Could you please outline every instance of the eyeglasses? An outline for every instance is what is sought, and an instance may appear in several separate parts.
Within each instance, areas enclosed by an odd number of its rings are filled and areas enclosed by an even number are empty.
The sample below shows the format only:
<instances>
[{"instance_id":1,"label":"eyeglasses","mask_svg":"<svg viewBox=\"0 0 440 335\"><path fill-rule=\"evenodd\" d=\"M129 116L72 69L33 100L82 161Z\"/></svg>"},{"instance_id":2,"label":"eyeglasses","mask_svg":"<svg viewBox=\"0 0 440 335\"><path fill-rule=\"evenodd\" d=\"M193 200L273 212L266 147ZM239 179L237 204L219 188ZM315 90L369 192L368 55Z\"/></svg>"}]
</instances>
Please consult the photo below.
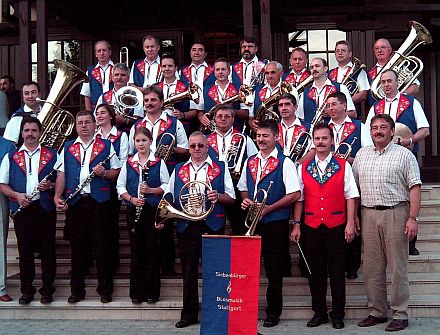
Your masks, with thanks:
<instances>
[{"instance_id":1,"label":"eyeglasses","mask_svg":"<svg viewBox=\"0 0 440 335\"><path fill-rule=\"evenodd\" d=\"M230 115L216 115L216 118L221 119L229 119L233 117Z\"/></svg>"},{"instance_id":2,"label":"eyeglasses","mask_svg":"<svg viewBox=\"0 0 440 335\"><path fill-rule=\"evenodd\" d=\"M89 125L93 123L92 121L78 121L77 124L78 125L80 126L85 125Z\"/></svg>"},{"instance_id":3,"label":"eyeglasses","mask_svg":"<svg viewBox=\"0 0 440 335\"><path fill-rule=\"evenodd\" d=\"M196 147L203 148L205 147L205 144L201 143L196 143L198 144L192 144L188 146L192 149L195 149Z\"/></svg>"}]
</instances>

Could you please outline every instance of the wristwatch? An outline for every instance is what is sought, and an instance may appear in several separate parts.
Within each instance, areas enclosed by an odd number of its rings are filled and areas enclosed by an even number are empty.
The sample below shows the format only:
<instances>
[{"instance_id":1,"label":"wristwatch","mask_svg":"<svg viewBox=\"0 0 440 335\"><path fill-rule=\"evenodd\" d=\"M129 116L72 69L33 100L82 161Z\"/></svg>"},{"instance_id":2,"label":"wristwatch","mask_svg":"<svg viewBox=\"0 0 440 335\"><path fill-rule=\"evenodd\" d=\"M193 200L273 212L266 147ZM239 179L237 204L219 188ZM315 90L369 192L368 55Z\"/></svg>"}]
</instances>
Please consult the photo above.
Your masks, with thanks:
<instances>
[{"instance_id":1,"label":"wristwatch","mask_svg":"<svg viewBox=\"0 0 440 335\"><path fill-rule=\"evenodd\" d=\"M419 217L417 216L411 216L410 214L409 218L414 219L417 223L419 221Z\"/></svg>"}]
</instances>

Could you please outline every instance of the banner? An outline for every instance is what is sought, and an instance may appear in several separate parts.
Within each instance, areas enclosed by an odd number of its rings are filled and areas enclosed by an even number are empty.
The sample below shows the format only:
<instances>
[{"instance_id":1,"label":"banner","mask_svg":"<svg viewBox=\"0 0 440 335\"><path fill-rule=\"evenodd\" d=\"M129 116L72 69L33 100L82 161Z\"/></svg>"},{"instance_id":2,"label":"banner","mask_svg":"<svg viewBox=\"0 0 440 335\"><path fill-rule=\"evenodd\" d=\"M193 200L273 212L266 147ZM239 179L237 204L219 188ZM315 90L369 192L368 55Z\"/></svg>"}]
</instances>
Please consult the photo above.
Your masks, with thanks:
<instances>
[{"instance_id":1,"label":"banner","mask_svg":"<svg viewBox=\"0 0 440 335\"><path fill-rule=\"evenodd\" d=\"M242 236L211 236L207 235L202 237L202 309L200 335L257 335L260 268L261 238L257 236L248 237Z\"/></svg>"}]
</instances>

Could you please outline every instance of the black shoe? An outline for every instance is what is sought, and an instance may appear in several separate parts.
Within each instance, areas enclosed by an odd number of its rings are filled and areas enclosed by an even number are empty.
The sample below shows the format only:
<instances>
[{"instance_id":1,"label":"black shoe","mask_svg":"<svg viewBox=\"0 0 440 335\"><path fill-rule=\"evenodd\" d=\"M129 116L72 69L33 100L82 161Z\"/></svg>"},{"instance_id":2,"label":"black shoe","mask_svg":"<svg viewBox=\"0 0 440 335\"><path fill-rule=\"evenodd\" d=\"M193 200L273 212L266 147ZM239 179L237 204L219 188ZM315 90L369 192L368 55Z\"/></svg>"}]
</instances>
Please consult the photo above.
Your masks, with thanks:
<instances>
[{"instance_id":1,"label":"black shoe","mask_svg":"<svg viewBox=\"0 0 440 335\"><path fill-rule=\"evenodd\" d=\"M101 295L101 303L108 303L112 302L112 297L107 295L103 295L102 297Z\"/></svg>"},{"instance_id":2,"label":"black shoe","mask_svg":"<svg viewBox=\"0 0 440 335\"><path fill-rule=\"evenodd\" d=\"M334 329L341 329L345 327L343 326L345 326L343 321L341 320L339 320L335 319L337 320L332 320L332 324Z\"/></svg>"},{"instance_id":3,"label":"black shoe","mask_svg":"<svg viewBox=\"0 0 440 335\"><path fill-rule=\"evenodd\" d=\"M280 320L279 317L273 316L269 316L271 317L267 317L263 324L263 327L265 327L269 328L274 327L278 325Z\"/></svg>"},{"instance_id":4,"label":"black shoe","mask_svg":"<svg viewBox=\"0 0 440 335\"><path fill-rule=\"evenodd\" d=\"M141 299L133 298L132 301L132 303L137 305L142 304L142 300Z\"/></svg>"},{"instance_id":5,"label":"black shoe","mask_svg":"<svg viewBox=\"0 0 440 335\"><path fill-rule=\"evenodd\" d=\"M34 297L29 295L25 295L21 296L19 300L19 304L24 305L26 305L30 303L34 300Z\"/></svg>"},{"instance_id":6,"label":"black shoe","mask_svg":"<svg viewBox=\"0 0 440 335\"><path fill-rule=\"evenodd\" d=\"M415 247L413 247L409 249L409 255L418 255L420 254L419 250Z\"/></svg>"},{"instance_id":7,"label":"black shoe","mask_svg":"<svg viewBox=\"0 0 440 335\"><path fill-rule=\"evenodd\" d=\"M393 319L390 323L385 329L385 331L391 332L395 331L399 331L404 329L408 327L408 321L407 319L401 320L397 319Z\"/></svg>"},{"instance_id":8,"label":"black shoe","mask_svg":"<svg viewBox=\"0 0 440 335\"><path fill-rule=\"evenodd\" d=\"M384 323L388 321L388 318L386 317L382 318L373 316L374 315L369 315L368 317L358 323L358 326L361 327L369 327L374 326L380 323Z\"/></svg>"},{"instance_id":9,"label":"black shoe","mask_svg":"<svg viewBox=\"0 0 440 335\"><path fill-rule=\"evenodd\" d=\"M328 318L327 314L321 315L320 315L316 313L315 314L312 319L308 322L307 323L307 327L317 327L321 325L322 324L328 323Z\"/></svg>"},{"instance_id":10,"label":"black shoe","mask_svg":"<svg viewBox=\"0 0 440 335\"><path fill-rule=\"evenodd\" d=\"M179 320L175 325L176 328L185 328L193 324L196 324L197 322L198 321L194 321L183 319Z\"/></svg>"},{"instance_id":11,"label":"black shoe","mask_svg":"<svg viewBox=\"0 0 440 335\"><path fill-rule=\"evenodd\" d=\"M145 301L149 304L154 304L159 300L157 299L149 298Z\"/></svg>"},{"instance_id":12,"label":"black shoe","mask_svg":"<svg viewBox=\"0 0 440 335\"><path fill-rule=\"evenodd\" d=\"M80 301L85 299L85 296L83 296L72 294L68 299L68 303L74 304L72 303L78 303Z\"/></svg>"},{"instance_id":13,"label":"black shoe","mask_svg":"<svg viewBox=\"0 0 440 335\"><path fill-rule=\"evenodd\" d=\"M40 300L40 303L43 304L49 304L53 302L54 301L52 295L43 295Z\"/></svg>"},{"instance_id":14,"label":"black shoe","mask_svg":"<svg viewBox=\"0 0 440 335\"><path fill-rule=\"evenodd\" d=\"M346 278L350 280L355 279L359 278L358 277L358 276L357 272L353 271L349 271L351 272L347 272L346 277Z\"/></svg>"}]
</instances>

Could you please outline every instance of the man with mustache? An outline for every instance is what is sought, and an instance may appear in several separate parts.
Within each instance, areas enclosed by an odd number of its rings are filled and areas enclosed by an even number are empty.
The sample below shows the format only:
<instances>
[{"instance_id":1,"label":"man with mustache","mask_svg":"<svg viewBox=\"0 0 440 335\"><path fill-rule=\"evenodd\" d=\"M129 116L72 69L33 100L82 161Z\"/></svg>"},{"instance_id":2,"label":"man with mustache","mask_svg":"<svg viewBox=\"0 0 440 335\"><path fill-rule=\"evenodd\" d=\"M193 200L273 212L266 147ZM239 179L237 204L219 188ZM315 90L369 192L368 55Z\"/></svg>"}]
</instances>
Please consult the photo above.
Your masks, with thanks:
<instances>
[{"instance_id":1,"label":"man with mustache","mask_svg":"<svg viewBox=\"0 0 440 335\"><path fill-rule=\"evenodd\" d=\"M355 236L355 200L359 195L352 172L350 164L343 159L332 155L331 148L334 143L333 132L329 126L321 123L315 126L312 134L316 155L298 167L298 177L302 192L302 198L294 205L294 227L291 234L291 240L297 242L304 241L303 248L305 257L310 267L309 284L312 300L313 318L307 323L307 327L317 327L328 322L328 318L326 298L327 288L327 278L330 277L330 283L332 298L332 309L330 313L332 320L333 328L340 329L344 328L345 304L346 299L345 288L345 241L351 242ZM304 225L300 222L303 209L305 214L304 219Z\"/></svg>"},{"instance_id":2,"label":"man with mustache","mask_svg":"<svg viewBox=\"0 0 440 335\"><path fill-rule=\"evenodd\" d=\"M398 144L408 148L416 155L418 151L418 143L426 138L430 134L428 121L422 108L418 100L411 96L403 94L398 91L398 76L396 71L387 69L381 75L381 85L385 94L385 98L375 103L371 108L367 116L366 125L369 126L372 118L376 115L381 114L388 114L396 122L405 125L411 132L408 136L399 140ZM419 250L415 247L417 236L409 243L409 251L410 255L419 255Z\"/></svg>"},{"instance_id":3,"label":"man with mustache","mask_svg":"<svg viewBox=\"0 0 440 335\"><path fill-rule=\"evenodd\" d=\"M103 103L110 105L115 105L117 92L122 88L127 86L130 70L124 63L118 63L113 66L111 73L111 79L114 85L113 88L103 93L98 99L96 106L98 106ZM132 116L136 118L141 118L144 116L143 101L143 96L140 92L135 96L138 100L139 104L133 108L129 111L128 115ZM135 120L116 114L116 124L120 130L126 131L128 133L131 127ZM96 114L96 108L95 111Z\"/></svg>"},{"instance_id":4,"label":"man with mustache","mask_svg":"<svg viewBox=\"0 0 440 335\"><path fill-rule=\"evenodd\" d=\"M131 71L129 80L129 84L138 88L145 94L147 87L159 82L161 79L161 70L159 53L160 47L159 41L154 35L148 35L143 38L142 43L144 52L146 57L143 59L137 60L133 63Z\"/></svg>"},{"instance_id":5,"label":"man with mustache","mask_svg":"<svg viewBox=\"0 0 440 335\"><path fill-rule=\"evenodd\" d=\"M35 273L34 251L37 242L40 249L43 287L39 289L42 304L50 304L53 300L52 296L55 290L53 285L56 271L55 235L56 231L56 213L53 201L54 194L53 190L56 176L54 173L48 181L42 181L53 169L58 157L57 153L52 149L40 145L39 140L42 129L40 121L33 117L27 116L23 118L20 131L25 143L17 150L12 151L3 158L0 169L0 192L9 198L9 206L14 215L14 228L17 239L19 254L20 275L21 291L22 295L19 300L19 304L26 305L33 301L36 290L33 284ZM39 190L34 195L35 190Z\"/></svg>"},{"instance_id":6,"label":"man with mustache","mask_svg":"<svg viewBox=\"0 0 440 335\"><path fill-rule=\"evenodd\" d=\"M40 98L40 86L35 82L31 81L23 84L22 91L24 106L20 107L12 116L6 126L4 134L4 138L11 141L15 144L22 144L20 137L20 128L23 117L26 116L36 117L41 109L40 101L36 100Z\"/></svg>"},{"instance_id":7,"label":"man with mustache","mask_svg":"<svg viewBox=\"0 0 440 335\"><path fill-rule=\"evenodd\" d=\"M262 216L256 228L256 233L262 237L262 253L268 284L266 295L267 304L266 313L266 318L263 324L264 327L274 327L278 325L282 311L283 301L282 295L283 279L283 273L286 267L283 261L285 254L285 240L289 234L289 221L291 214L291 205L300 198L300 190L293 162L276 147L276 139L278 135L278 126L274 120L260 122L256 135L256 139L259 150L258 154L251 156L247 159L239 181L237 187L241 191L242 201L241 208L246 211L256 201L261 202L261 191L257 200L256 196L259 189L269 190L267 200L262 212Z\"/></svg>"},{"instance_id":8,"label":"man with mustache","mask_svg":"<svg viewBox=\"0 0 440 335\"><path fill-rule=\"evenodd\" d=\"M421 184L419 168L415 156L408 150L392 142L392 138L395 134L395 124L392 118L386 114L377 114L371 120L370 132L374 145L362 148L358 152L353 165L353 171L361 193L362 219L362 236L364 247L363 270L370 312L369 316L357 325L364 328L387 322L387 294L386 271L389 264L391 282L390 293L390 306L393 314L391 323L386 327L385 331L399 331L408 327L408 312L409 294L408 271L408 240L412 240L416 236L418 229L418 216L421 199Z\"/></svg>"},{"instance_id":9,"label":"man with mustache","mask_svg":"<svg viewBox=\"0 0 440 335\"><path fill-rule=\"evenodd\" d=\"M154 153L156 152L158 143L163 139L162 144L167 145L171 145L171 137L163 134L168 133L175 136L176 139L173 147L171 148L172 152L166 164L170 175L177 164L177 159L176 155L185 156L188 152L188 140L183 125L176 117L168 115L163 109L163 105L164 97L162 89L155 85L145 88L144 100L145 117L137 121L130 130L129 141L129 153L134 154L134 135L136 127L143 126L152 132L153 140L149 149ZM162 274L167 276L175 274L174 265L175 256L174 239L174 231L172 225L168 225L160 231L159 240L159 251Z\"/></svg>"},{"instance_id":10,"label":"man with mustache","mask_svg":"<svg viewBox=\"0 0 440 335\"><path fill-rule=\"evenodd\" d=\"M297 115L300 119L308 124L312 122L317 110L324 104L326 104L326 98L330 94L339 91L345 94L347 101L347 115L353 118L356 118L356 110L348 90L345 85L334 82L327 78L326 74L328 69L327 62L321 58L313 58L310 64L310 70L314 79L311 87L306 88L300 98L298 104ZM329 119L324 110L324 120L328 121Z\"/></svg>"},{"instance_id":11,"label":"man with mustache","mask_svg":"<svg viewBox=\"0 0 440 335\"><path fill-rule=\"evenodd\" d=\"M100 96L113 88L113 84L111 76L112 73L113 63L111 59L111 47L108 41L102 40L96 42L94 46L95 56L98 61L97 65L92 65L88 67L86 73L89 80L87 83L83 83L80 94L84 96L85 102L85 110L93 111Z\"/></svg>"},{"instance_id":12,"label":"man with mustache","mask_svg":"<svg viewBox=\"0 0 440 335\"><path fill-rule=\"evenodd\" d=\"M240 41L240 48L242 57L241 60L232 67L233 72L237 75L240 80L241 84L251 85L253 82L259 75L264 73L264 67L268 60L262 59L257 58L258 46L255 37L251 36L243 36Z\"/></svg>"},{"instance_id":13,"label":"man with mustache","mask_svg":"<svg viewBox=\"0 0 440 335\"><path fill-rule=\"evenodd\" d=\"M13 113L18 110L21 106L21 93L19 90L15 89L15 81L13 77L8 75L5 75L0 78L0 87L2 91L6 94L8 102L9 107L8 118L12 117Z\"/></svg>"},{"instance_id":14,"label":"man with mustache","mask_svg":"<svg viewBox=\"0 0 440 335\"><path fill-rule=\"evenodd\" d=\"M292 50L290 58L291 71L285 74L283 80L290 83L296 87L311 75L310 71L306 70L307 62L307 54L305 50L301 47L297 47Z\"/></svg>"}]
</instances>

